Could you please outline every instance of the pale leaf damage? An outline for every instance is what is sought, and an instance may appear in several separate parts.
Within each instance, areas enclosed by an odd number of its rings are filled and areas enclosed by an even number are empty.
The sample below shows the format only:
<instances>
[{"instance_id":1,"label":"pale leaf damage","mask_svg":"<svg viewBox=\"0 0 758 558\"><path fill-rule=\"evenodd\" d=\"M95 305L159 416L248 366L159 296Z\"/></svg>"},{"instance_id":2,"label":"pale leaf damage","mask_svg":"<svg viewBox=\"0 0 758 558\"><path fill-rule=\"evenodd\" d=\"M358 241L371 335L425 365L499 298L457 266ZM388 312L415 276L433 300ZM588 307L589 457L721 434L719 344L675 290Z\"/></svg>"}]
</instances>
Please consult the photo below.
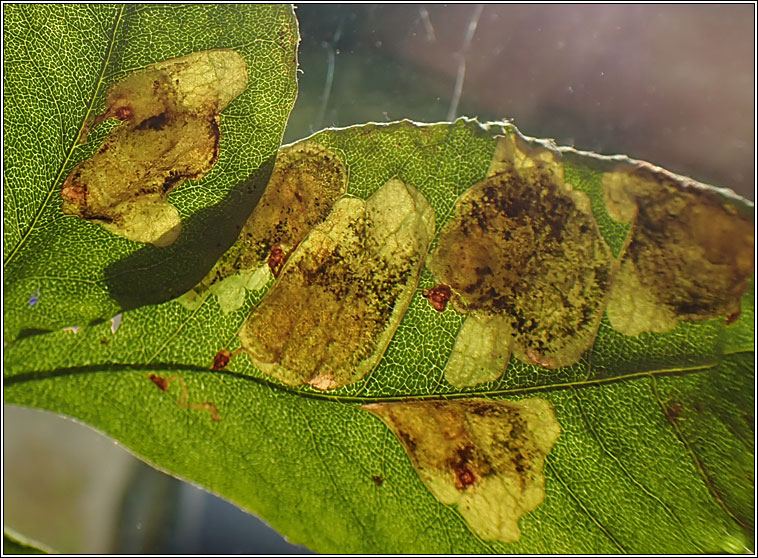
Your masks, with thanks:
<instances>
[{"instance_id":1,"label":"pale leaf damage","mask_svg":"<svg viewBox=\"0 0 758 558\"><path fill-rule=\"evenodd\" d=\"M442 231L437 248L429 257L428 265L438 282L450 286L457 296L454 301L458 310L470 314L467 320L476 320L479 325L469 324L461 329L446 377L455 386L470 385L496 377L503 372L511 349L518 359L529 364L552 368L574 364L593 343L607 299L614 263L609 248L600 234L592 213L588 196L571 188L563 180L563 166L558 152L542 146L531 146L518 136L510 135L500 138L488 177L465 192L456 202L453 217ZM466 360L475 362L481 373L463 374L460 364ZM476 347L467 358L465 347Z\"/></svg>"},{"instance_id":2,"label":"pale leaf damage","mask_svg":"<svg viewBox=\"0 0 758 558\"><path fill-rule=\"evenodd\" d=\"M607 311L611 326L630 337L645 332L662 333L671 330L678 322L737 315L740 309L740 298L746 289L753 272L754 240L753 218L739 211L715 190L643 163L623 163L603 175L604 196L610 215L620 221L633 223L617 276L613 285Z\"/></svg>"},{"instance_id":3,"label":"pale leaf damage","mask_svg":"<svg viewBox=\"0 0 758 558\"><path fill-rule=\"evenodd\" d=\"M533 398L514 402L498 400L470 399L446 401L417 401L372 404L362 407L379 417L399 439L421 479L437 500L444 504L455 505L472 530L483 539L514 543L520 538L519 519L542 503L545 497L544 461L562 431L551 404L543 398Z\"/></svg>"},{"instance_id":4,"label":"pale leaf damage","mask_svg":"<svg viewBox=\"0 0 758 558\"><path fill-rule=\"evenodd\" d=\"M324 222L314 228L287 260L277 281L252 313L240 333L240 342L259 369L290 385L309 384L319 389L330 389L346 385L361 378L377 364L407 309L415 290L428 245L434 233L434 211L416 188L393 178L366 201L355 198L342 198Z\"/></svg>"},{"instance_id":5,"label":"pale leaf damage","mask_svg":"<svg viewBox=\"0 0 758 558\"><path fill-rule=\"evenodd\" d=\"M209 172L218 158L220 136L219 113L248 87L248 74L244 58L234 50L221 49L194 53L154 64L133 73L110 86L106 94L106 110L89 125L112 117L122 121L121 125L113 129L93 156L73 169L62 186L63 212L97 223L113 233L131 240L166 246L174 242L182 230L179 213L166 199L168 193L187 179L200 179Z\"/></svg>"}]
</instances>

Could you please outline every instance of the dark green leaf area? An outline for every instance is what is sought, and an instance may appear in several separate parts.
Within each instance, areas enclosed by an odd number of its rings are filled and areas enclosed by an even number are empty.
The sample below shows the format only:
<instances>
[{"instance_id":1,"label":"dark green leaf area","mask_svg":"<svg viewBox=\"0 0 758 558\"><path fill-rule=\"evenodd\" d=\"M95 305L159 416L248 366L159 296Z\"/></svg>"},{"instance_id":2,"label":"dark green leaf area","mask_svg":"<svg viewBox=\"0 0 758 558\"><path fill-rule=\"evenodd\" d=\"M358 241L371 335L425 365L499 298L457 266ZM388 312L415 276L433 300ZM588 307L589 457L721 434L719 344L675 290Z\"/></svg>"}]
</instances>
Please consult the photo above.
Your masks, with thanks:
<instances>
[{"instance_id":1,"label":"dark green leaf area","mask_svg":"<svg viewBox=\"0 0 758 558\"><path fill-rule=\"evenodd\" d=\"M5 402L50 409L79 418L114 437L150 462L196 482L262 516L291 540L325 552L679 552L725 551L738 542L749 543L739 522L748 526L749 501L725 496L744 480L753 458L742 437L749 436L744 413L749 413L750 353L727 356L720 365L684 374L649 373L626 381L538 390L553 403L563 431L546 464L546 501L521 521L522 539L513 545L489 544L474 537L454 508L439 504L421 483L396 438L376 418L361 410L356 403L327 395L307 395L235 373L171 365L157 358L152 365L71 366L41 373L22 365L6 375ZM22 362L19 350L35 337L12 346L14 362ZM107 333L102 326L94 326L92 338ZM676 402L683 404L674 418ZM719 459L727 451L730 460Z\"/></svg>"},{"instance_id":2,"label":"dark green leaf area","mask_svg":"<svg viewBox=\"0 0 758 558\"><path fill-rule=\"evenodd\" d=\"M35 543L22 539L24 538L6 530L4 531L3 546L3 554L22 554L26 555L33 554L49 554L51 551L35 546L39 543Z\"/></svg>"},{"instance_id":3,"label":"dark green leaf area","mask_svg":"<svg viewBox=\"0 0 758 558\"><path fill-rule=\"evenodd\" d=\"M740 463L752 462L751 452L734 446L741 442L732 434L728 434L725 417L706 412L692 420L688 434L680 428L681 415L675 417L677 411L690 413L670 393L687 394L702 401L720 398L718 385L726 379L739 385L752 380L749 363L752 353L728 357L717 367L687 375L651 375L626 382L562 392L563 409L575 419L564 425L563 439L551 456L551 468L578 501L585 494L596 495L583 500L582 509L594 518L595 529L603 531L616 547L616 552L730 552L738 540L744 545L752 544L744 533L744 528L751 532L752 526L734 519L734 510L716 497L715 486L720 484L723 491L736 489L724 485L741 473ZM723 459L719 454L726 449L740 457L736 462ZM708 460L721 463L722 470L703 468ZM736 409L749 402L741 401L730 405ZM627 511L637 508L641 512L632 516Z\"/></svg>"}]
</instances>

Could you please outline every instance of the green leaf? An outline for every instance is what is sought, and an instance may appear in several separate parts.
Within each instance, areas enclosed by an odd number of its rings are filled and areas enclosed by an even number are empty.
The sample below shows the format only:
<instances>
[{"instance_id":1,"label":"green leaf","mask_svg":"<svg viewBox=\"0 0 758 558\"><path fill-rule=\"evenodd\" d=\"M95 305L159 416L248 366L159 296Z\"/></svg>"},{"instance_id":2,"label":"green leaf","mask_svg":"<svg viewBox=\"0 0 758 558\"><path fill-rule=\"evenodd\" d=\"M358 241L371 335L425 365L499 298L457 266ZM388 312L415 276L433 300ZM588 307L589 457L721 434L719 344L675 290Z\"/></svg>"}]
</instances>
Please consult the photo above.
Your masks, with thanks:
<instances>
[{"instance_id":1,"label":"green leaf","mask_svg":"<svg viewBox=\"0 0 758 558\"><path fill-rule=\"evenodd\" d=\"M6 528L4 529L3 550L3 554L49 554L52 552L48 549L44 549L42 545L36 542L30 541L18 534Z\"/></svg>"},{"instance_id":2,"label":"green leaf","mask_svg":"<svg viewBox=\"0 0 758 558\"><path fill-rule=\"evenodd\" d=\"M82 325L114 316L119 310L165 301L187 290L200 280L234 239L265 187L296 93L297 24L290 6L261 6L13 5L5 9L5 171L4 206L5 340L12 340L20 334ZM112 120L99 125L82 145L77 141L89 118L103 112L106 88L126 75L155 62L214 48L232 48L245 58L249 75L248 89L220 114L221 146L219 159L209 174L199 181L187 182L168 197L182 216L183 230L178 241L165 249L129 241L88 222L61 213L61 185L74 166L91 155L112 125Z\"/></svg>"},{"instance_id":3,"label":"green leaf","mask_svg":"<svg viewBox=\"0 0 758 558\"><path fill-rule=\"evenodd\" d=\"M458 313L434 311L420 292L434 282L426 270L412 303L379 365L364 381L329 392L282 386L256 370L245 355L236 356L224 371L209 370L218 350L237 347L236 333L267 287L247 292L243 307L225 314L212 294L192 311L174 301L125 313L115 336L107 324L31 337L6 348L5 401L50 409L82 419L124 443L153 464L198 483L261 516L292 540L320 551L367 552L699 552L727 550L752 539L751 463L750 434L752 401L752 291L743 296L741 317L727 327L723 318L681 323L667 334L627 337L615 331L604 317L595 346L574 366L551 370L512 361L505 377L474 388L457 389L444 382L443 368L463 319ZM389 399L470 396L518 398L538 394L552 402L563 431L546 463L546 501L521 521L522 539L511 545L484 541L473 535L454 508L439 504L422 484L394 436L358 404ZM455 196L485 176L495 145L493 136L503 130L463 120L456 123L422 126L406 123L325 131L311 138L342 154L350 167L349 192L364 198L394 175L419 187L441 217L449 215ZM599 178L589 165L574 186L593 192Z\"/></svg>"},{"instance_id":4,"label":"green leaf","mask_svg":"<svg viewBox=\"0 0 758 558\"><path fill-rule=\"evenodd\" d=\"M4 402L46 409L80 419L112 437L155 466L203 486L261 517L291 540L321 552L370 553L646 553L744 552L753 548L754 301L752 280L741 300L741 315L728 325L724 316L680 322L667 332L627 336L614 329L607 314L600 320L598 338L577 363L552 370L511 357L504 376L475 386L455 387L446 382L445 367L465 319L463 313L435 310L422 293L437 283L426 268L406 312L378 365L363 380L332 391L286 386L259 371L245 353L236 354L224 370L211 370L218 352L239 348L238 332L273 282L232 279L244 301L239 308L214 288L203 291L194 305L172 301L150 304L140 296L118 323L95 323L73 331L69 305L80 315L98 291L95 283L81 283L76 292L39 290L39 301L30 309L27 277L13 270L16 255L6 264L5 293L18 293L7 313L18 327L56 330L18 339L4 348ZM361 404L412 399L425 400L480 397L513 400L536 396L553 404L562 431L545 463L545 501L520 521L521 539L509 544L484 540L472 531L455 506L442 505L423 484L398 439L378 418L362 409ZM487 176L500 136L519 134L511 125L484 125L467 119L427 126L406 122L327 130L308 138L338 154L349 170L348 194L365 200L393 177L417 188L435 211L437 235L452 218L456 199ZM562 149L566 182L589 196L592 214L615 259L623 255L634 227L611 217L603 197L603 173L627 159L598 157ZM51 201L39 215L49 215L47 240L65 237L68 224ZM48 258L64 270L69 253L46 256L41 244L17 240L33 262ZM47 292L57 312L35 322L28 314L39 309ZM75 221L95 247L109 237L100 229ZM111 241L115 266L131 261L131 252L115 252L121 241ZM752 205L722 193L723 202L750 214ZM111 302L86 315L106 317L120 306ZM196 197L209 204L212 192L197 188ZM44 194L53 198L60 181L50 182ZM179 264L165 267L178 275L187 271ZM29 106L16 114L42 115ZM160 6L137 9L162 14ZM144 288L162 286L140 278Z\"/></svg>"}]
</instances>

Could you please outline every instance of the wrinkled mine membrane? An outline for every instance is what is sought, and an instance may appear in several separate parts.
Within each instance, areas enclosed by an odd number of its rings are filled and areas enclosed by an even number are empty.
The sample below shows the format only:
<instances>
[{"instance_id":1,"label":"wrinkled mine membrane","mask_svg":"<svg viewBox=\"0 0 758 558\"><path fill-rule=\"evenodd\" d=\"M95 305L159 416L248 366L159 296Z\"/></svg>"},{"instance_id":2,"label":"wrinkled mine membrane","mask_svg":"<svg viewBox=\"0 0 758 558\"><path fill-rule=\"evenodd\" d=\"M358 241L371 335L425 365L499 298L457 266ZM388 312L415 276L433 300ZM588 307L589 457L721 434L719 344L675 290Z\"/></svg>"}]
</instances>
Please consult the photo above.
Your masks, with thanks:
<instances>
[{"instance_id":1,"label":"wrinkled mine membrane","mask_svg":"<svg viewBox=\"0 0 758 558\"><path fill-rule=\"evenodd\" d=\"M218 158L220 135L218 113L247 88L248 74L244 58L234 50L221 49L200 52L154 64L131 74L110 86L106 94L106 112L95 118L94 123L113 117L123 122L112 130L92 158L84 161L73 169L62 186L63 212L98 223L111 232L131 240L166 246L174 242L181 232L178 210L165 200L169 192L187 179L199 179L209 172Z\"/></svg>"},{"instance_id":2,"label":"wrinkled mine membrane","mask_svg":"<svg viewBox=\"0 0 758 558\"><path fill-rule=\"evenodd\" d=\"M661 333L668 331L681 321L698 320L739 313L741 297L753 272L754 234L752 217L740 213L714 190L640 162L636 165L622 164L603 176L604 195L610 216L620 221L633 223L629 240L613 285L607 311L612 327L629 336L647 331Z\"/></svg>"},{"instance_id":3,"label":"wrinkled mine membrane","mask_svg":"<svg viewBox=\"0 0 758 558\"><path fill-rule=\"evenodd\" d=\"M379 417L398 437L421 479L434 496L443 504L456 505L471 529L483 539L512 542L520 538L519 519L536 508L545 498L543 467L545 459L561 432L551 404L543 398L532 398L516 402L475 399L448 401L422 401L372 404L362 407Z\"/></svg>"},{"instance_id":4,"label":"wrinkled mine membrane","mask_svg":"<svg viewBox=\"0 0 758 558\"><path fill-rule=\"evenodd\" d=\"M523 362L553 368L574 364L594 341L607 299L612 276L613 260L609 249L599 232L586 194L574 190L563 182L563 169L559 154L542 147L531 147L513 135L500 139L489 177L467 190L456 202L453 217L442 231L437 248L430 256L428 264L437 282L451 287L458 297L458 310L471 314L458 336L446 374L447 381L456 386L469 385L492 379L503 372L511 351ZM471 373L472 366L482 373Z\"/></svg>"},{"instance_id":5,"label":"wrinkled mine membrane","mask_svg":"<svg viewBox=\"0 0 758 558\"><path fill-rule=\"evenodd\" d=\"M311 230L326 219L337 200L347 192L348 173L344 164L337 155L315 142L306 141L279 149L275 166L265 191L243 228L237 241L224 255L201 284L206 286L218 280L237 273L253 270L268 262L272 271L277 275L286 259Z\"/></svg>"},{"instance_id":6,"label":"wrinkled mine membrane","mask_svg":"<svg viewBox=\"0 0 758 558\"><path fill-rule=\"evenodd\" d=\"M290 385L309 384L319 389L336 388L358 380L376 365L400 322L414 293L429 243L434 233L434 212L422 195L414 188L394 178L365 201L350 197L341 199L324 222L314 228L288 259L278 279L246 322L240 333L240 341L259 369Z\"/></svg>"}]
</instances>

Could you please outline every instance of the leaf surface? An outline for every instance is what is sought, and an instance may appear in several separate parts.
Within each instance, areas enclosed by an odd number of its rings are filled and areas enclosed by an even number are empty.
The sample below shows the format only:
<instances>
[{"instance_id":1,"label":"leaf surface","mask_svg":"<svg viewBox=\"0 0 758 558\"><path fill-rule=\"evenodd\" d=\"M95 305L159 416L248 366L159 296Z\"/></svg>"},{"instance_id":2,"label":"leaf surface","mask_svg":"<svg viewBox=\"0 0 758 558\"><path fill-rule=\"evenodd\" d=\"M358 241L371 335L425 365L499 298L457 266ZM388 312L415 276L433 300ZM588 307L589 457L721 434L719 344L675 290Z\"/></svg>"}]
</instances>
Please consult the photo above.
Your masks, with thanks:
<instances>
[{"instance_id":1,"label":"leaf surface","mask_svg":"<svg viewBox=\"0 0 758 558\"><path fill-rule=\"evenodd\" d=\"M59 183L53 177L27 203L36 208L24 222L14 199L26 194L27 175L21 175L8 183L6 278L6 328L55 330L19 339L4 348L4 395L6 403L38 407L80 419L119 441L154 466L203 486L260 516L291 540L321 552L368 553L676 553L743 551L753 546L753 307L753 281L741 300L741 315L727 326L725 316L694 322L685 320L663 334L622 335L603 315L595 342L576 364L551 370L511 358L504 376L472 387L453 387L443 372L465 318L450 307L441 313L422 294L436 282L425 268L409 306L378 365L360 381L335 390L285 386L259 371L245 353L237 354L223 370L211 370L219 351L239 349L238 332L273 283L273 277L240 288L241 306L225 304L214 290L203 291L194 305L148 298L140 292L123 304L109 294L106 269L120 269L131 282L142 267L132 244L109 237L100 229L62 217L53 198ZM521 539L508 545L476 537L455 507L440 504L422 483L398 440L378 418L360 408L362 404L413 399L480 397L515 400L537 396L547 399L554 407L562 432L545 463L545 501L520 521ZM417 188L435 211L437 233L451 219L457 197L487 176L499 136L519 133L509 124L484 125L464 119L448 124L423 125L407 122L326 130L308 139L336 152L349 170L348 194L365 200L394 177ZM562 149L566 182L588 195L598 227L616 259L624 253L632 227L609 216L603 196L602 172L625 158L609 159ZM97 254L80 277L99 277L98 281L34 283L35 266L44 264L64 269L86 241ZM214 190L197 185L186 199L188 212L219 202ZM122 306L129 308L118 321L96 323L73 330L77 318L108 317ZM131 48L137 67L181 52L144 59L138 40ZM44 109L27 105L13 114L45 120ZM153 6L136 10L137 15L171 16ZM138 276L144 288L162 288L153 276ZM745 201L726 197L727 202L750 214L752 207ZM82 112L68 132L73 138L87 113ZM183 275L186 267L166 264L167 273ZM46 160L43 145L28 146L29 151ZM235 177L242 181L256 169L244 167ZM237 44L208 42L188 50ZM229 153L231 169L245 150ZM263 77L261 91L275 95ZM63 178L73 159L56 171ZM240 133L249 128L250 120L240 122Z\"/></svg>"}]
</instances>

